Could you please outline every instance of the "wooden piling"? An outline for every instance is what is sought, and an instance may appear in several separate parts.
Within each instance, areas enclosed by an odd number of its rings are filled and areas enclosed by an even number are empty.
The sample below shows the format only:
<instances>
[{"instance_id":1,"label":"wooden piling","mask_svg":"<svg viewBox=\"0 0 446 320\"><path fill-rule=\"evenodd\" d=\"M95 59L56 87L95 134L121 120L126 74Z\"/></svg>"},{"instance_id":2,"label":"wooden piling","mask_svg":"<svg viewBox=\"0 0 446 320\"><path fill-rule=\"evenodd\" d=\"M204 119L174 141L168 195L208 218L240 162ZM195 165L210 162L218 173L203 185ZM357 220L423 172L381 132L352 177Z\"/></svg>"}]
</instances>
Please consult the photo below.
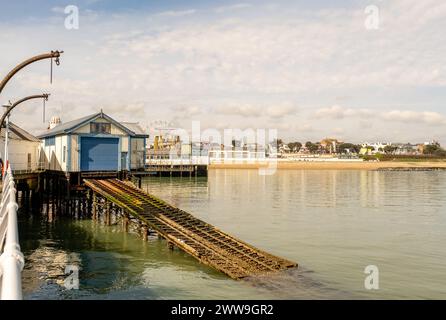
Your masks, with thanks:
<instances>
[{"instance_id":1,"label":"wooden piling","mask_svg":"<svg viewBox=\"0 0 446 320\"><path fill-rule=\"evenodd\" d=\"M92 216L93 220L97 220L98 216L97 215L97 198L96 193L92 191Z\"/></svg>"},{"instance_id":2,"label":"wooden piling","mask_svg":"<svg viewBox=\"0 0 446 320\"><path fill-rule=\"evenodd\" d=\"M105 224L108 226L112 225L111 224L110 206L110 202L106 200L105 207Z\"/></svg>"},{"instance_id":3,"label":"wooden piling","mask_svg":"<svg viewBox=\"0 0 446 320\"><path fill-rule=\"evenodd\" d=\"M148 226L144 224L142 226L142 237L144 241L147 241L148 239L148 235L149 233Z\"/></svg>"},{"instance_id":4,"label":"wooden piling","mask_svg":"<svg viewBox=\"0 0 446 320\"><path fill-rule=\"evenodd\" d=\"M124 212L122 219L122 225L125 232L128 232L129 224L129 217L128 213Z\"/></svg>"}]
</instances>

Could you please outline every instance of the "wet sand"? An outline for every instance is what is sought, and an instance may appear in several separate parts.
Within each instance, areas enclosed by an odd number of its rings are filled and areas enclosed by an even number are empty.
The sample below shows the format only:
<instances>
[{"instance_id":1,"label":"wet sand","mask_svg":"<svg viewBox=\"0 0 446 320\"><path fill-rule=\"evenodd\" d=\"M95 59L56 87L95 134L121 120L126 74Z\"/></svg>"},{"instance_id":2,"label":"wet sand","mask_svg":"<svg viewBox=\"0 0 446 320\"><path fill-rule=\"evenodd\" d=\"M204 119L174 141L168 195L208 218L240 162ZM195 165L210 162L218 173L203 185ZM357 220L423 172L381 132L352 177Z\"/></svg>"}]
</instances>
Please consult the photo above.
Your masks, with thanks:
<instances>
[{"instance_id":1,"label":"wet sand","mask_svg":"<svg viewBox=\"0 0 446 320\"><path fill-rule=\"evenodd\" d=\"M277 164L277 168L283 170L361 170L402 170L407 169L420 170L424 170L446 169L446 161L430 162L394 162L390 161L386 162L365 162L329 161L325 162L319 161L309 161L307 162L303 161L287 162L279 161ZM266 168L269 164L263 163L250 164L246 163L225 163L223 164L211 164L208 169L253 169ZM269 166L275 166L272 162Z\"/></svg>"}]
</instances>

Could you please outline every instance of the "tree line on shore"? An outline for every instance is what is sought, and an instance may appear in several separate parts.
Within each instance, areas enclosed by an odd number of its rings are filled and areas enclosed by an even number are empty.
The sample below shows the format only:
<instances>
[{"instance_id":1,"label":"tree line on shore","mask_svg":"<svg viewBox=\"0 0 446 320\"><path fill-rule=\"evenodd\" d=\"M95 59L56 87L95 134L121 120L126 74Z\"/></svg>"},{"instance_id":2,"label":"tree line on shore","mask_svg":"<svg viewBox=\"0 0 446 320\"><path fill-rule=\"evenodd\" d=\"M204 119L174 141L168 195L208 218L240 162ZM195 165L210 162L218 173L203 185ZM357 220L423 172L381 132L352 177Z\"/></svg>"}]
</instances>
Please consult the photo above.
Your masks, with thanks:
<instances>
[{"instance_id":1,"label":"tree line on shore","mask_svg":"<svg viewBox=\"0 0 446 320\"><path fill-rule=\"evenodd\" d=\"M334 153L341 154L352 153L359 154L364 149L374 149L374 147L362 144L358 144L346 142L336 143L335 141L335 148L333 148L329 145L318 142L314 142L308 141L303 143L296 141L285 143L282 139L278 139L275 141L278 148L288 147L289 152L293 153L305 151L305 152L313 154L324 153ZM423 145L421 152L417 155L422 156L440 157L446 158L446 151L437 141L429 144ZM400 146L390 144L379 149L375 154L388 155L394 155L398 150Z\"/></svg>"}]
</instances>

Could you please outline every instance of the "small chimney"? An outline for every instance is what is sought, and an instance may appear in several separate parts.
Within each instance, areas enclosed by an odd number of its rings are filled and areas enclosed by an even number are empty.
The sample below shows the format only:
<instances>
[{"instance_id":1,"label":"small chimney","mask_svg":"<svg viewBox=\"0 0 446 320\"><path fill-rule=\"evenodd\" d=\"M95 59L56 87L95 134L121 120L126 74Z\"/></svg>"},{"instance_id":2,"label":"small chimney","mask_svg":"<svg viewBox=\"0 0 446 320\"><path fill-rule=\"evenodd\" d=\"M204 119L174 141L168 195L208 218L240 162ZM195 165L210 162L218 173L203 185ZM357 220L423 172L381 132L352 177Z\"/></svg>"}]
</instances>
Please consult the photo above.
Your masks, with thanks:
<instances>
[{"instance_id":1,"label":"small chimney","mask_svg":"<svg viewBox=\"0 0 446 320\"><path fill-rule=\"evenodd\" d=\"M49 129L52 129L56 127L61 124L61 120L59 116L53 116L50 121L49 124Z\"/></svg>"}]
</instances>

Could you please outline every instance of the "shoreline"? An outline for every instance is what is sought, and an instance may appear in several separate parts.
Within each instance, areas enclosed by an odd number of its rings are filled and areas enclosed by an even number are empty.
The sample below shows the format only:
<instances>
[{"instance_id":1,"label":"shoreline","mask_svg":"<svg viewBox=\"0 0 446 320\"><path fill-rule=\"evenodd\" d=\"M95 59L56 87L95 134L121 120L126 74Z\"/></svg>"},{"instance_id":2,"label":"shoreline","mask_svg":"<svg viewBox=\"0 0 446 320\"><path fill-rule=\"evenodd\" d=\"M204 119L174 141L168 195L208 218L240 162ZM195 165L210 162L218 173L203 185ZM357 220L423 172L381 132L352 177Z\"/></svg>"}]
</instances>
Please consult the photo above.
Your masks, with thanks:
<instances>
[{"instance_id":1,"label":"shoreline","mask_svg":"<svg viewBox=\"0 0 446 320\"><path fill-rule=\"evenodd\" d=\"M358 162L336 161L319 162L311 161L306 162L302 161L297 161L293 162L277 162L277 169L282 170L371 170L394 171L411 171L446 170L446 161L431 162ZM219 164L210 164L208 168L211 169L259 169L268 167L268 163L221 163Z\"/></svg>"}]
</instances>

